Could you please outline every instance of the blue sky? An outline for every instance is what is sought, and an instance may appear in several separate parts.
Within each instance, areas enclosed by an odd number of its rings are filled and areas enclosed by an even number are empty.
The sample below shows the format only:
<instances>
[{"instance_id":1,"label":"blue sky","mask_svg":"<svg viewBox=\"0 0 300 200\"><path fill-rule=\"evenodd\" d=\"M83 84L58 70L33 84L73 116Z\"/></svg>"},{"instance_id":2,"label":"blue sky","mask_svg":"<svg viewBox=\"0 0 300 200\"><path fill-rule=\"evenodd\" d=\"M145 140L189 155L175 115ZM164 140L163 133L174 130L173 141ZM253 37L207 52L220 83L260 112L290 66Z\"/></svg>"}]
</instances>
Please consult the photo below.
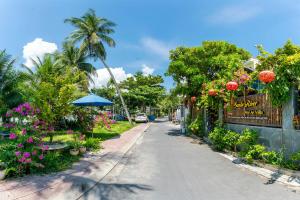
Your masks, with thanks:
<instances>
[{"instance_id":1,"label":"blue sky","mask_svg":"<svg viewBox=\"0 0 300 200\"><path fill-rule=\"evenodd\" d=\"M195 0L94 0L0 0L0 26L2 30L0 34L0 49L5 49L22 63L26 62L23 53L23 47L27 45L25 56L35 55L36 51L47 51L47 48L61 48L62 41L74 29L69 25L63 23L64 19L73 16L81 17L89 8L94 9L98 16L107 18L117 23L116 32L113 36L117 43L116 48L108 49L108 55L107 62L114 70L120 80L138 70L142 70L146 73L163 74L168 66L168 51L180 45L189 46L199 45L204 40L226 40L247 49L255 56L257 52L253 45L262 44L269 52L283 45L288 38L296 43L300 44L300 5L299 0L225 0L211 0L207 1ZM96 63L96 67L99 68L98 74L99 84L103 84L107 78L107 74L100 63ZM166 78L165 85L169 88L173 86L170 78Z\"/></svg>"}]
</instances>

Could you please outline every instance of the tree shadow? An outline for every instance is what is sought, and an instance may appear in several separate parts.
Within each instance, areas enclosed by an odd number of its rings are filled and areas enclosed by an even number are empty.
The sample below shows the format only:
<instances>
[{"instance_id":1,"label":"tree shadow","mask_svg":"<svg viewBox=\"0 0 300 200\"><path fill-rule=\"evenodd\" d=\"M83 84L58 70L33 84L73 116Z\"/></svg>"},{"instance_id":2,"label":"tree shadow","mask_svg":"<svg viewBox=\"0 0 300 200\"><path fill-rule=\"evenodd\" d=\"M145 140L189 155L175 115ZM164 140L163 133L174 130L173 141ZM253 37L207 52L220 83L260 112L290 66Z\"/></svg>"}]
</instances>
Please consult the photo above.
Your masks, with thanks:
<instances>
[{"instance_id":1,"label":"tree shadow","mask_svg":"<svg viewBox=\"0 0 300 200\"><path fill-rule=\"evenodd\" d=\"M181 130L175 129L171 129L165 134L172 136L187 136L179 131Z\"/></svg>"},{"instance_id":2,"label":"tree shadow","mask_svg":"<svg viewBox=\"0 0 300 200\"><path fill-rule=\"evenodd\" d=\"M73 185L72 191L73 189L78 190L84 193L83 194L80 198L85 200L92 199L107 200L118 199L116 200L123 199L128 199L129 196L139 193L141 191L151 191L154 189L153 188L147 185L142 184L128 183L105 183L99 182L94 185L91 190L84 190L84 188L89 186L83 185ZM87 183L86 179L84 182Z\"/></svg>"},{"instance_id":3,"label":"tree shadow","mask_svg":"<svg viewBox=\"0 0 300 200\"><path fill-rule=\"evenodd\" d=\"M274 171L271 175L271 178L268 179L266 183L263 184L267 185L274 184L283 174L278 170Z\"/></svg>"}]
</instances>

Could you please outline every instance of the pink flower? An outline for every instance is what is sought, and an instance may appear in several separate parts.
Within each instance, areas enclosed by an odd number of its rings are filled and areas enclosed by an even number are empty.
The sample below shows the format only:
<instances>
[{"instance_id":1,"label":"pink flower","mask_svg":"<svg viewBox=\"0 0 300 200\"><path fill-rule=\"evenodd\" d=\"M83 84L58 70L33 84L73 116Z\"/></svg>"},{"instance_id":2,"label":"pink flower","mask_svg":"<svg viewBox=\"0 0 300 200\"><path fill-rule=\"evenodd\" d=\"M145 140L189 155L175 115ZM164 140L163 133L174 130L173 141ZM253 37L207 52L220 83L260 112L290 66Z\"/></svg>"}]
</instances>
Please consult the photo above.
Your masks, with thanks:
<instances>
[{"instance_id":1,"label":"pink flower","mask_svg":"<svg viewBox=\"0 0 300 200\"><path fill-rule=\"evenodd\" d=\"M19 148L23 148L24 147L22 143L21 143L16 146Z\"/></svg>"},{"instance_id":2,"label":"pink flower","mask_svg":"<svg viewBox=\"0 0 300 200\"><path fill-rule=\"evenodd\" d=\"M31 158L27 158L25 161L25 163L31 163L32 161L32 159Z\"/></svg>"},{"instance_id":3,"label":"pink flower","mask_svg":"<svg viewBox=\"0 0 300 200\"><path fill-rule=\"evenodd\" d=\"M33 138L31 137L30 136L27 140L28 143L33 143Z\"/></svg>"},{"instance_id":4,"label":"pink flower","mask_svg":"<svg viewBox=\"0 0 300 200\"><path fill-rule=\"evenodd\" d=\"M15 154L16 156L20 156L21 154L21 152L20 151L16 151Z\"/></svg>"},{"instance_id":5,"label":"pink flower","mask_svg":"<svg viewBox=\"0 0 300 200\"><path fill-rule=\"evenodd\" d=\"M28 158L30 157L30 153L28 152L24 152L23 155L23 157Z\"/></svg>"},{"instance_id":6,"label":"pink flower","mask_svg":"<svg viewBox=\"0 0 300 200\"><path fill-rule=\"evenodd\" d=\"M66 133L69 134L73 134L73 130L67 130Z\"/></svg>"},{"instance_id":7,"label":"pink flower","mask_svg":"<svg viewBox=\"0 0 300 200\"><path fill-rule=\"evenodd\" d=\"M81 134L79 139L82 140L86 139L85 138L85 135Z\"/></svg>"},{"instance_id":8,"label":"pink flower","mask_svg":"<svg viewBox=\"0 0 300 200\"><path fill-rule=\"evenodd\" d=\"M17 135L14 133L10 133L9 138L10 139L12 140L17 138Z\"/></svg>"},{"instance_id":9,"label":"pink flower","mask_svg":"<svg viewBox=\"0 0 300 200\"><path fill-rule=\"evenodd\" d=\"M18 160L18 161L22 163L25 162L26 158L24 157L23 157Z\"/></svg>"},{"instance_id":10,"label":"pink flower","mask_svg":"<svg viewBox=\"0 0 300 200\"><path fill-rule=\"evenodd\" d=\"M42 151L45 151L49 149L49 146L45 145L47 146L43 146L42 149Z\"/></svg>"},{"instance_id":11,"label":"pink flower","mask_svg":"<svg viewBox=\"0 0 300 200\"><path fill-rule=\"evenodd\" d=\"M26 135L27 131L24 127L22 130L22 135Z\"/></svg>"},{"instance_id":12,"label":"pink flower","mask_svg":"<svg viewBox=\"0 0 300 200\"><path fill-rule=\"evenodd\" d=\"M44 158L43 154L42 153L39 157L40 160L43 160Z\"/></svg>"}]
</instances>

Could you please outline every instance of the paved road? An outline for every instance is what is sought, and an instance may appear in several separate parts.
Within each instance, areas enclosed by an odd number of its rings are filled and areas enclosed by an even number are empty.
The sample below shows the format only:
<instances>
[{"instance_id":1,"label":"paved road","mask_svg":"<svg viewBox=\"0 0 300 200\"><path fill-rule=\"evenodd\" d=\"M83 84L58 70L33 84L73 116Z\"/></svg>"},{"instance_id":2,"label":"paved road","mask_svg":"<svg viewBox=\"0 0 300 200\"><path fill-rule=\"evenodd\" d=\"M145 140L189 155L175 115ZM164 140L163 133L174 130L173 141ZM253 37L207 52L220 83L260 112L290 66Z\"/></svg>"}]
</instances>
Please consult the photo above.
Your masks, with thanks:
<instances>
[{"instance_id":1,"label":"paved road","mask_svg":"<svg viewBox=\"0 0 300 200\"><path fill-rule=\"evenodd\" d=\"M212 151L204 144L201 145L196 143L191 139L180 135L177 127L167 122L159 122L153 123L144 135L131 150L127 153L125 158L99 184L82 198L94 200L98 199L105 200L137 199L140 200L243 200L247 199L260 200L300 200L300 192L276 183L272 184L267 184L269 181L248 171L237 167L230 161L224 158L217 153Z\"/></svg>"}]
</instances>

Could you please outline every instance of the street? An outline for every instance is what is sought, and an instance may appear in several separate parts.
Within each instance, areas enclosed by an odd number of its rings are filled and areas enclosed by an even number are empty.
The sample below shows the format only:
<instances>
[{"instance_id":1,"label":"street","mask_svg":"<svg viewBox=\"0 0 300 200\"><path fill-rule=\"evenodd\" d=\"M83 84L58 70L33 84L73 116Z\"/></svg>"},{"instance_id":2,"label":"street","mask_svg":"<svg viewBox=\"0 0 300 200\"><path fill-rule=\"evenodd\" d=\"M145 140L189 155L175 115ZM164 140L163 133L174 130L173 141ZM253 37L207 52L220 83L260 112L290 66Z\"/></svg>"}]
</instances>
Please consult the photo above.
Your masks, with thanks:
<instances>
[{"instance_id":1,"label":"street","mask_svg":"<svg viewBox=\"0 0 300 200\"><path fill-rule=\"evenodd\" d=\"M200 144L192 139L180 134L179 127L172 124L170 122L161 120L153 123L145 133L129 151L120 163L101 181L81 198L94 200L98 199L109 200L113 199L168 200L190 200L194 199L213 200L242 200L246 199L265 200L287 200L300 199L300 191L275 183L268 184L268 180L258 176L251 172L237 167L231 162L210 149L206 144Z\"/></svg>"}]
</instances>

